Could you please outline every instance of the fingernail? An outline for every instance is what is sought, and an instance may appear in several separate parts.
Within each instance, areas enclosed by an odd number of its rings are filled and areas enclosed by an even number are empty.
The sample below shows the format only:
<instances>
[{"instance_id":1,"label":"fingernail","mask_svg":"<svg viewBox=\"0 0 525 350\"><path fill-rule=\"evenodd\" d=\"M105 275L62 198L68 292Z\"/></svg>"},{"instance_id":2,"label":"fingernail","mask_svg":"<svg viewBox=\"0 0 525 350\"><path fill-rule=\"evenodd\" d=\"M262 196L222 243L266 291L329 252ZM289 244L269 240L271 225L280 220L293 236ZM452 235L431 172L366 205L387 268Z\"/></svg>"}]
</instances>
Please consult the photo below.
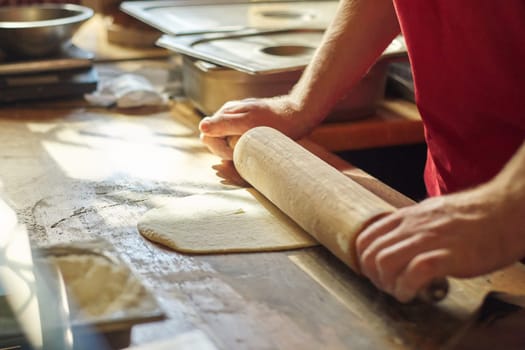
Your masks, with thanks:
<instances>
[{"instance_id":1,"label":"fingernail","mask_svg":"<svg viewBox=\"0 0 525 350\"><path fill-rule=\"evenodd\" d=\"M202 132L206 132L209 131L209 124L208 120L204 119L199 123L199 128Z\"/></svg>"}]
</instances>

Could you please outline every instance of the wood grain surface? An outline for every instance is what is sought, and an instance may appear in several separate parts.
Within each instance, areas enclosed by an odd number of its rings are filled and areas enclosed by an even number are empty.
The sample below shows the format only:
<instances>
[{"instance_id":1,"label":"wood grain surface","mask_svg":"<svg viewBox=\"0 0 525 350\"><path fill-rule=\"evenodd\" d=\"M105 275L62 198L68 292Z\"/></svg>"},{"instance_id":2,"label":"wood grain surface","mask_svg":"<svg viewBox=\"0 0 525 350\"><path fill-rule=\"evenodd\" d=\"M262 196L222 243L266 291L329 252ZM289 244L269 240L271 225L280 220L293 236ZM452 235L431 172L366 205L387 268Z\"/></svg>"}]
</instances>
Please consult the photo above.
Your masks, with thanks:
<instances>
[{"instance_id":1,"label":"wood grain surface","mask_svg":"<svg viewBox=\"0 0 525 350\"><path fill-rule=\"evenodd\" d=\"M203 330L222 349L405 349L438 349L471 314L489 289L518 290L525 287L525 272L520 265L489 276L466 281L453 281L451 294L444 302L432 306L416 304L400 305L355 274L323 248L274 253L191 256L175 253L143 239L137 232L136 221L160 199L233 188L222 184L212 168L219 161L200 144L195 127L167 112L123 114L116 111L50 107L42 112L29 107L0 109L0 179L3 189L15 207L20 220L26 224L35 245L102 237L111 241L127 263L154 292L168 316L167 321L134 327L132 342L138 344L169 337L196 328ZM365 183L372 183L378 193L384 189L390 198L394 192L345 163L317 148L317 152L347 173Z\"/></svg>"},{"instance_id":2,"label":"wood grain surface","mask_svg":"<svg viewBox=\"0 0 525 350\"><path fill-rule=\"evenodd\" d=\"M137 233L136 223L139 217L164 199L235 188L216 175L228 174L200 142L196 126L198 116L180 113L178 109L151 109L125 110L89 108L81 100L64 103L30 104L0 107L0 187L29 231L32 244L38 245L102 237L111 242L127 264L153 292L168 316L165 321L137 326L132 331L132 344L142 344L171 337L197 328L206 333L219 349L439 349L473 313L488 290L502 290L515 293L525 290L525 268L517 265L490 275L468 280L453 280L449 297L437 305L399 304L352 271L322 247L287 252L198 256L178 254L146 240ZM341 171L372 190L394 205L407 205L406 198L305 139L303 144Z\"/></svg>"}]
</instances>

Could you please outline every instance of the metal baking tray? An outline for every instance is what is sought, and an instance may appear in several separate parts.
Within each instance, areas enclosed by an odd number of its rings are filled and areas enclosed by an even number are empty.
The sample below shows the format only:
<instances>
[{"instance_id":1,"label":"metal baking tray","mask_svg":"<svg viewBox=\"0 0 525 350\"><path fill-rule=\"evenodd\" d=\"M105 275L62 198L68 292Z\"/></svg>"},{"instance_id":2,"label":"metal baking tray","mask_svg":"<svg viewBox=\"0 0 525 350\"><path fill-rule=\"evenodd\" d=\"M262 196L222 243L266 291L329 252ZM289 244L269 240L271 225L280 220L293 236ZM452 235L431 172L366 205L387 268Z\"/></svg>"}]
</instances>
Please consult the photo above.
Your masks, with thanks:
<instances>
[{"instance_id":1,"label":"metal baking tray","mask_svg":"<svg viewBox=\"0 0 525 350\"><path fill-rule=\"evenodd\" d=\"M268 74L251 74L213 64L187 56L183 56L182 69L183 87L186 96L199 111L206 115L211 115L221 107L227 101L256 97L269 97L282 95L288 93L301 76L302 70L285 71ZM388 63L379 61L369 71L347 95L343 97L335 107L331 114L325 121L329 122L344 121L362 118L371 114L375 111L377 102L384 97L386 74Z\"/></svg>"},{"instance_id":2,"label":"metal baking tray","mask_svg":"<svg viewBox=\"0 0 525 350\"><path fill-rule=\"evenodd\" d=\"M288 93L301 76L302 72L312 57L312 52L321 40L322 31L310 29L296 29L292 30L269 31L253 33L221 34L209 34L178 37L164 36L158 43L183 55L182 67L183 87L186 95L201 112L208 115L212 114L228 101L254 97L271 97ZM384 97L387 70L390 60L406 59L406 48L402 37L397 37L385 51L383 55L353 89L335 107L333 112L325 121L343 121L360 118L372 114L378 101ZM312 48L301 53L302 47Z\"/></svg>"},{"instance_id":3,"label":"metal baking tray","mask_svg":"<svg viewBox=\"0 0 525 350\"><path fill-rule=\"evenodd\" d=\"M290 30L276 30L266 31L250 30L228 34L206 34L176 37L164 35L157 41L157 45L182 54L251 74L266 74L301 69L305 67L311 59L316 48L320 44L324 31L320 29L294 29Z\"/></svg>"},{"instance_id":4,"label":"metal baking tray","mask_svg":"<svg viewBox=\"0 0 525 350\"><path fill-rule=\"evenodd\" d=\"M264 31L250 30L233 33L211 33L176 37L164 35L157 41L157 45L182 54L251 74L267 74L302 69L308 64L321 41L324 33L322 29L299 28L295 29L273 30ZM398 37L389 45L382 55L381 59L406 56L406 47L402 37Z\"/></svg>"},{"instance_id":5,"label":"metal baking tray","mask_svg":"<svg viewBox=\"0 0 525 350\"><path fill-rule=\"evenodd\" d=\"M92 240L53 245L39 248L35 251L35 262L43 266L53 266L52 259L64 257L83 257L101 259L106 262L108 266L103 268L110 269L108 275L108 283L112 283L115 288L121 281L125 281L122 290L124 302L121 307L115 307L115 301L111 301L107 310L98 314L86 314L79 303L81 301L75 299L69 284L75 276L71 275L82 273L85 262L78 263L78 272L51 274L55 279L61 279L60 283L64 284L66 291L69 307L69 317L74 338L81 343L94 331L104 336L105 340L110 346L121 347L129 345L132 325L163 320L165 315L154 296L133 273L108 241L99 238ZM94 289L90 292L99 295L96 300L109 297L103 286L97 286L98 279L93 276L93 270L88 270L87 274L79 277L78 281L82 280L82 284ZM130 291L134 293L136 302L128 301Z\"/></svg>"},{"instance_id":6,"label":"metal baking tray","mask_svg":"<svg viewBox=\"0 0 525 350\"><path fill-rule=\"evenodd\" d=\"M30 248L28 239L24 240L25 231L22 227L13 230L13 235L4 246L5 271L0 275L1 283L6 290L0 298L0 348L16 348L73 349L77 350L92 349L115 349L129 346L132 325L162 320L165 315L154 296L132 272L109 242L100 238L88 241L83 241Z\"/></svg>"},{"instance_id":7,"label":"metal baking tray","mask_svg":"<svg viewBox=\"0 0 525 350\"><path fill-rule=\"evenodd\" d=\"M95 239L95 240L75 242L64 244L60 244L38 248L38 253L39 259L45 259L72 256L101 257L115 268L121 269L121 273L125 274L128 281L132 281L139 290L141 298L138 302L131 307L119 310L106 314L84 318L81 312L72 320L74 325L82 326L84 324L89 323L98 326L102 331L106 331L128 327L133 324L157 320L164 318L164 314L151 292L145 287L141 283L121 258L112 245L107 241L103 239Z\"/></svg>"},{"instance_id":8,"label":"metal baking tray","mask_svg":"<svg viewBox=\"0 0 525 350\"><path fill-rule=\"evenodd\" d=\"M338 5L338 1L329 0L319 1L290 0L286 1L207 0L163 0L159 1L125 1L120 6L122 11L156 28L165 34L182 35L212 32L225 32L242 30L247 28L266 29L279 29L303 27L314 28L326 28L334 16Z\"/></svg>"}]
</instances>

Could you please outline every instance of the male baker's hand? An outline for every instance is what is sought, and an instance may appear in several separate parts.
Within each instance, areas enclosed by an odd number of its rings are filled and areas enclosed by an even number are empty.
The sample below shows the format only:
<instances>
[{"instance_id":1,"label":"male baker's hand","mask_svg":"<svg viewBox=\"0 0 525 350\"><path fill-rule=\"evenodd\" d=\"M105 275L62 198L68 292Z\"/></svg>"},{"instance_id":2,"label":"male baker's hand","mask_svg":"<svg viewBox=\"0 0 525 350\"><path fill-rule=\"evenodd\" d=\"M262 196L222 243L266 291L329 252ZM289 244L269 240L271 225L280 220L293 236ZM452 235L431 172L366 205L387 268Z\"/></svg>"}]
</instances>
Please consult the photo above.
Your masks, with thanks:
<instances>
[{"instance_id":1,"label":"male baker's hand","mask_svg":"<svg viewBox=\"0 0 525 350\"><path fill-rule=\"evenodd\" d=\"M525 256L524 229L517 221L522 222L523 213L518 213L506 204L504 196L486 186L477 189L425 200L418 204L401 209L372 224L359 235L356 243L357 253L362 271L377 287L389 293L402 302L410 301L422 287L426 286L432 279L446 276L463 277L471 277L487 273L511 264Z\"/></svg>"},{"instance_id":2,"label":"male baker's hand","mask_svg":"<svg viewBox=\"0 0 525 350\"><path fill-rule=\"evenodd\" d=\"M308 121L307 113L301 110L292 100L288 95L278 97L261 99L249 99L237 101L230 101L223 105L213 116L204 118L199 124L199 128L201 132L201 139L213 153L224 159L232 160L233 151L227 141L227 137L241 135L248 130L254 127L261 126L268 126L279 130L290 137L296 139L306 135L313 126Z\"/></svg>"}]
</instances>

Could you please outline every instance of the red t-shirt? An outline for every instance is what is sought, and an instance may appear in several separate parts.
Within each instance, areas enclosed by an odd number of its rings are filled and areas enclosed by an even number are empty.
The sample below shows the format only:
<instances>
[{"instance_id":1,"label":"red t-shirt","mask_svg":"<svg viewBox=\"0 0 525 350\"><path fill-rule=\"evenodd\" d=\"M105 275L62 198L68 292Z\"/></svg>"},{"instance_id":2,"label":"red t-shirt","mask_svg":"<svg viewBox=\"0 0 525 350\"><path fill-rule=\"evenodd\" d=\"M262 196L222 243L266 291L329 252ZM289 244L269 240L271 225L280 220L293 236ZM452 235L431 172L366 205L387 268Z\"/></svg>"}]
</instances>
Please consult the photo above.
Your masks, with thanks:
<instances>
[{"instance_id":1,"label":"red t-shirt","mask_svg":"<svg viewBox=\"0 0 525 350\"><path fill-rule=\"evenodd\" d=\"M424 122L428 151L425 180L429 195L437 195L461 190L490 180L512 156L525 139L525 0L393 0L408 48L415 83L417 104Z\"/></svg>"}]
</instances>

